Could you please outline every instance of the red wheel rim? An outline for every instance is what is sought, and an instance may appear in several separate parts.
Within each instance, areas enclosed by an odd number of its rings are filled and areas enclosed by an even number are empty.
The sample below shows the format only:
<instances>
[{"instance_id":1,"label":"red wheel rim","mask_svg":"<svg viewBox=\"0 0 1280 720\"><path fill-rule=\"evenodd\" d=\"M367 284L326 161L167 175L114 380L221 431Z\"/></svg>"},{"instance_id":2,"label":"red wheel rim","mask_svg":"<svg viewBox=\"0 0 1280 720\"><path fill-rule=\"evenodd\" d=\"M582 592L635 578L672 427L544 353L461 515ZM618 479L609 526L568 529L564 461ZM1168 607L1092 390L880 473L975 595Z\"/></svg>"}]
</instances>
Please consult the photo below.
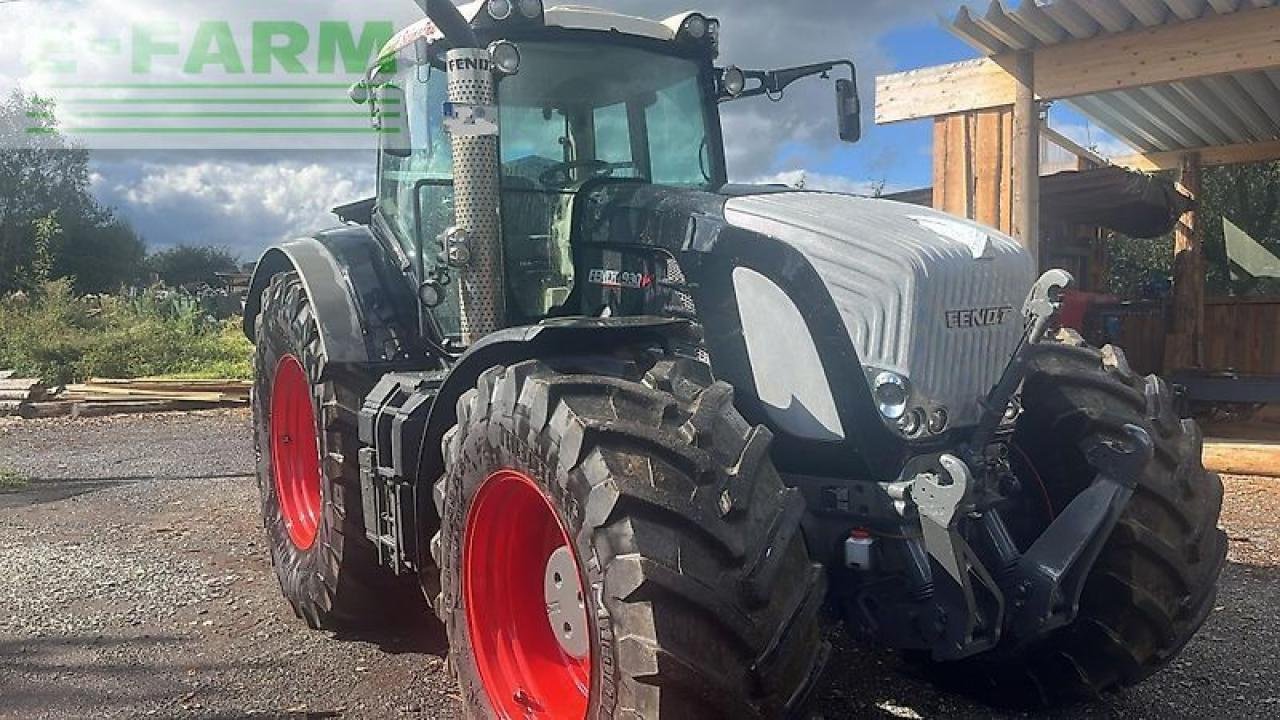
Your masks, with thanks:
<instances>
[{"instance_id":1,"label":"red wheel rim","mask_svg":"<svg viewBox=\"0 0 1280 720\"><path fill-rule=\"evenodd\" d=\"M298 359L292 355L285 355L278 363L272 387L270 413L271 462L279 508L291 541L301 550L307 550L314 544L321 516L321 471L311 385L306 373Z\"/></svg>"},{"instance_id":2,"label":"red wheel rim","mask_svg":"<svg viewBox=\"0 0 1280 720\"><path fill-rule=\"evenodd\" d=\"M522 720L533 717L578 720L586 717L591 681L591 631L585 610L580 567L569 538L548 497L525 473L507 469L491 475L479 489L468 516L463 549L463 588L468 631L484 689L499 718ZM559 637L553 625L564 632Z\"/></svg>"}]
</instances>

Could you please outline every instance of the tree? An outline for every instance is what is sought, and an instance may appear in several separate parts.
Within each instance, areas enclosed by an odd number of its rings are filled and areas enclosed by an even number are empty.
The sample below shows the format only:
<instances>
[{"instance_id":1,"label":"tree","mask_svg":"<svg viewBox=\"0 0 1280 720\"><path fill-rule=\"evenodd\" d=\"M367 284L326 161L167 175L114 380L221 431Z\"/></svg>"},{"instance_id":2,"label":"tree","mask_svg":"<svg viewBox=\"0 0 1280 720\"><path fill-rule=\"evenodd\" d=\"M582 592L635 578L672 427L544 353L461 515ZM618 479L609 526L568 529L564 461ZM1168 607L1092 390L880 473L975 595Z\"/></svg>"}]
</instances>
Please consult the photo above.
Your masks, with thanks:
<instances>
[{"instance_id":1,"label":"tree","mask_svg":"<svg viewBox=\"0 0 1280 720\"><path fill-rule=\"evenodd\" d=\"M1280 294L1280 281L1273 279L1253 279L1233 276L1226 250L1223 218L1231 221L1276 255L1280 256L1280 162L1204 168L1197 220L1203 228L1208 295ZM1173 272L1173 235L1158 238L1142 240L1115 235L1108 248L1111 260L1110 292L1127 297L1160 296L1158 285L1167 286Z\"/></svg>"},{"instance_id":2,"label":"tree","mask_svg":"<svg viewBox=\"0 0 1280 720\"><path fill-rule=\"evenodd\" d=\"M238 268L238 258L225 249L216 247L179 245L153 254L147 259L147 268L167 285L175 287L218 283L217 273L235 272Z\"/></svg>"},{"instance_id":3,"label":"tree","mask_svg":"<svg viewBox=\"0 0 1280 720\"><path fill-rule=\"evenodd\" d=\"M62 239L55 254L53 266L53 276L70 278L77 293L112 293L124 286L146 284L146 247L144 242L127 222L118 218L112 218L101 225L79 229L70 240Z\"/></svg>"},{"instance_id":4,"label":"tree","mask_svg":"<svg viewBox=\"0 0 1280 720\"><path fill-rule=\"evenodd\" d=\"M88 152L69 145L58 130L52 101L16 90L0 103L0 293L33 288L50 275L70 278L79 292L113 290L136 279L146 247L129 226L95 201L89 191Z\"/></svg>"},{"instance_id":5,"label":"tree","mask_svg":"<svg viewBox=\"0 0 1280 720\"><path fill-rule=\"evenodd\" d=\"M1272 252L1280 256L1280 161L1210 168L1204 171L1201 210L1205 231L1205 250L1208 268L1208 290L1211 295L1280 293L1280 280L1257 280L1239 277L1233 278L1227 253L1222 219L1228 219Z\"/></svg>"}]
</instances>

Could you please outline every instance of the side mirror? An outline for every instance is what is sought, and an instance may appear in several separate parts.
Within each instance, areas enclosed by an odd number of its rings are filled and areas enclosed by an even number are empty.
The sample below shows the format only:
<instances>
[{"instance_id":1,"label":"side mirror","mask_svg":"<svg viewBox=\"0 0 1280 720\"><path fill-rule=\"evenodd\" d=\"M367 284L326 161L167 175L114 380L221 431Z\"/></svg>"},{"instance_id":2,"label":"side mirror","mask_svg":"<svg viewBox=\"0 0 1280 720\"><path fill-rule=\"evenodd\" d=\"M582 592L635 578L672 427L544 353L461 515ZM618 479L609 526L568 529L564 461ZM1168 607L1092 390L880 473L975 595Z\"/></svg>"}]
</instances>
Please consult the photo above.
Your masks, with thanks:
<instances>
[{"instance_id":1,"label":"side mirror","mask_svg":"<svg viewBox=\"0 0 1280 720\"><path fill-rule=\"evenodd\" d=\"M404 90L391 84L385 84L378 87L374 109L374 120L380 139L380 146L383 152L394 157L409 157L412 153L412 141Z\"/></svg>"},{"instance_id":2,"label":"side mirror","mask_svg":"<svg viewBox=\"0 0 1280 720\"><path fill-rule=\"evenodd\" d=\"M839 136L842 141L853 143L858 142L862 138L861 104L855 80L839 79L836 82L837 109L838 117Z\"/></svg>"}]
</instances>

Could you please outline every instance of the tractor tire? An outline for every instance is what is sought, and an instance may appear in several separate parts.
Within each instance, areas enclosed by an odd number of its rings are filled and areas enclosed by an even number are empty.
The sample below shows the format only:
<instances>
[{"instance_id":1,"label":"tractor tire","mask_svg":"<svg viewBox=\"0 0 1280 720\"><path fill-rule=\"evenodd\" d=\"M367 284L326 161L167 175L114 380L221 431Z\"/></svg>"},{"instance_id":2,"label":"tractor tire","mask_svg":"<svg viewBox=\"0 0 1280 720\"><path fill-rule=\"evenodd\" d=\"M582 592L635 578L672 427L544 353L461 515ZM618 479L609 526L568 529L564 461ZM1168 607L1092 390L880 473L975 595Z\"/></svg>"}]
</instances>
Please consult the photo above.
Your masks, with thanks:
<instances>
[{"instance_id":1,"label":"tractor tire","mask_svg":"<svg viewBox=\"0 0 1280 720\"><path fill-rule=\"evenodd\" d=\"M1155 443L1155 455L1140 476L1137 488L1086 581L1076 620L1039 641L1012 650L999 648L981 656L935 668L947 684L954 684L991 704L1023 708L1058 706L1099 697L1103 693L1140 682L1170 662L1203 624L1214 605L1218 580L1226 555L1226 535L1217 527L1223 496L1222 480L1202 467L1202 435L1195 422L1178 418L1171 389L1158 376L1141 377L1132 371L1122 351L1113 347L1091 348L1073 331L1061 331L1056 342L1046 342L1038 350L1023 388L1024 413L1015 432L1016 451L1034 470L1036 489L1029 478L1022 485L1059 511L1097 475L1079 448L1091 440L1123 440L1126 423L1143 427Z\"/></svg>"},{"instance_id":2,"label":"tractor tire","mask_svg":"<svg viewBox=\"0 0 1280 720\"><path fill-rule=\"evenodd\" d=\"M334 367L324 380L325 362L316 320L306 291L296 272L275 275L265 293L256 326L253 404L258 482L272 562L280 587L297 615L313 628L331 630L365 628L386 622L387 608L417 592L415 583L403 583L379 566L375 550L365 536L359 478L357 418L363 395L373 386L373 379L354 371L337 372Z\"/></svg>"},{"instance_id":3,"label":"tractor tire","mask_svg":"<svg viewBox=\"0 0 1280 720\"><path fill-rule=\"evenodd\" d=\"M659 362L645 373L559 372L540 360L489 369L458 403L458 423L443 440L447 471L435 490L442 526L431 547L443 577L436 610L446 626L467 718L622 718L651 720L784 717L799 711L820 675L829 651L818 626L826 585L823 567L811 563L799 525L805 504L797 491L784 487L769 457L770 432L749 426L734 409L732 387L711 381L705 366L681 360Z\"/></svg>"}]
</instances>

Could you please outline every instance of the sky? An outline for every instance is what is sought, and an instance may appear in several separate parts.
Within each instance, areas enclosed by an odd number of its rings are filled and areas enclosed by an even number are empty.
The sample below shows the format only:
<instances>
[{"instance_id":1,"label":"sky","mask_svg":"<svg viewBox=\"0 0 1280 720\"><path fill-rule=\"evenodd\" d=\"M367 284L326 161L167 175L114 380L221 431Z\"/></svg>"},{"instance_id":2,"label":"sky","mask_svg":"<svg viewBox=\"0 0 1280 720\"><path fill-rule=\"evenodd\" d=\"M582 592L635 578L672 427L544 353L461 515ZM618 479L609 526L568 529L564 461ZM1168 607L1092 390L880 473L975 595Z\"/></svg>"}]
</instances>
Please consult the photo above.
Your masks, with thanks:
<instances>
[{"instance_id":1,"label":"sky","mask_svg":"<svg viewBox=\"0 0 1280 720\"><path fill-rule=\"evenodd\" d=\"M961 0L776 0L772 2L733 0L575 0L616 12L659 18L694 8L723 21L721 62L759 70L846 57L857 63L864 105L864 139L855 146L837 141L832 85L814 81L796 84L778 104L761 97L723 105L726 145L731 179L738 182L782 182L843 191L905 190L929 185L931 128L928 121L877 127L870 120L875 75L975 57L974 52L939 26L938 17L955 12ZM148 84L179 89L194 79L264 82L253 74L260 59L250 28L255 22L299 20L311 28L315 45L319 21L392 22L398 29L421 16L411 0L367 0L361 4L331 0L225 0L217 4L192 0L0 0L0 94L17 87L55 94L65 112L76 113L90 95L110 108L146 109L158 90L133 87ZM334 224L331 207L373 195L375 161L369 150L261 147L240 134L222 139L228 149L183 148L179 135L139 135L108 150L120 136L84 135L92 160L92 189L99 201L130 221L153 249L182 243L223 246L250 262L267 245ZM1064 112L1055 124L1070 135L1106 150L1109 140L1078 117ZM317 75L290 74L267 59L271 82L316 79ZM325 91L335 110L352 110L337 103L345 95L333 76L323 76L334 85ZM315 71L320 52L309 46L304 56ZM282 86L275 96L285 99L298 95ZM233 39L216 37L224 26ZM208 105L193 105L192 117ZM206 52L193 61L198 46Z\"/></svg>"}]
</instances>

